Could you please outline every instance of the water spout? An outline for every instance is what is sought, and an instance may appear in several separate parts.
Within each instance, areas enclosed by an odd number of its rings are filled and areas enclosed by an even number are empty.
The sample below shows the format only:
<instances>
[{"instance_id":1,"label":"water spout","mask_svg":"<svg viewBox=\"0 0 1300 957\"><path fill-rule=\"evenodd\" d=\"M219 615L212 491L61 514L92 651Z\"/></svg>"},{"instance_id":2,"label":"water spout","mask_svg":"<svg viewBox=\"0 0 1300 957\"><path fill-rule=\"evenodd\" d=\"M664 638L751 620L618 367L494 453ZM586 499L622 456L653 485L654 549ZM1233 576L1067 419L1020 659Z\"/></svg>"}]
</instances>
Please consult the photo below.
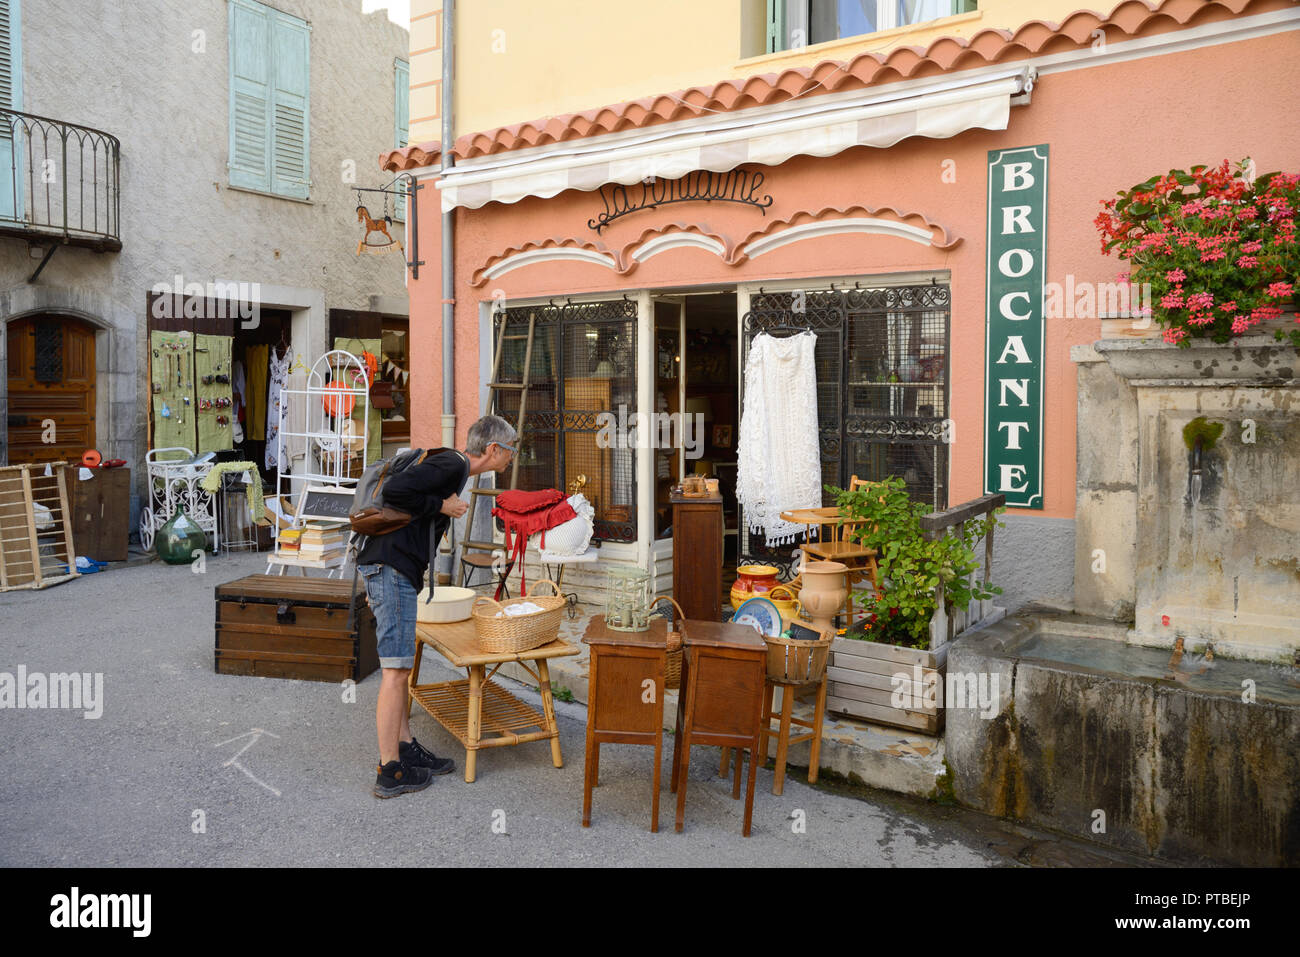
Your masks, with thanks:
<instances>
[{"instance_id":1,"label":"water spout","mask_svg":"<svg viewBox=\"0 0 1300 957\"><path fill-rule=\"evenodd\" d=\"M1203 439L1197 436L1191 455L1191 467L1189 475L1189 484L1188 497L1192 507L1199 505L1201 495L1203 478L1202 459Z\"/></svg>"}]
</instances>

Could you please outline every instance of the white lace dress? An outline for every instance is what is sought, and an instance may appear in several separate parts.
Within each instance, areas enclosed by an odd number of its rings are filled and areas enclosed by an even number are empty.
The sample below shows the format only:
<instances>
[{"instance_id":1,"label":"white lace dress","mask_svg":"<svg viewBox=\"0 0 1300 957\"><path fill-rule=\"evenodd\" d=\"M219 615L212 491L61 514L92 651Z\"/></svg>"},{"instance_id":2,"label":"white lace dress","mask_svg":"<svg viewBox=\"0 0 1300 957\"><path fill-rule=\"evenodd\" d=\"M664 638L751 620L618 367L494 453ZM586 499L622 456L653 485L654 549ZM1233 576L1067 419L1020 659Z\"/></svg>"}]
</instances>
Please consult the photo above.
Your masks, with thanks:
<instances>
[{"instance_id":1,"label":"white lace dress","mask_svg":"<svg viewBox=\"0 0 1300 957\"><path fill-rule=\"evenodd\" d=\"M277 459L278 445L278 438L284 413L284 406L281 393L286 386L292 357L292 350L287 350L283 358L278 357L273 347L270 351L268 386L267 417L267 434L265 456L265 465L268 470L277 469L280 464ZM286 460L284 465L287 469L289 464Z\"/></svg>"},{"instance_id":2,"label":"white lace dress","mask_svg":"<svg viewBox=\"0 0 1300 957\"><path fill-rule=\"evenodd\" d=\"M808 332L778 339L761 332L751 343L745 370L744 402L738 440L737 498L744 511L745 522L751 532L765 534L768 547L792 543L805 527L780 520L781 511L819 507L822 503L822 481L818 433L817 386L815 360L816 335Z\"/></svg>"}]
</instances>

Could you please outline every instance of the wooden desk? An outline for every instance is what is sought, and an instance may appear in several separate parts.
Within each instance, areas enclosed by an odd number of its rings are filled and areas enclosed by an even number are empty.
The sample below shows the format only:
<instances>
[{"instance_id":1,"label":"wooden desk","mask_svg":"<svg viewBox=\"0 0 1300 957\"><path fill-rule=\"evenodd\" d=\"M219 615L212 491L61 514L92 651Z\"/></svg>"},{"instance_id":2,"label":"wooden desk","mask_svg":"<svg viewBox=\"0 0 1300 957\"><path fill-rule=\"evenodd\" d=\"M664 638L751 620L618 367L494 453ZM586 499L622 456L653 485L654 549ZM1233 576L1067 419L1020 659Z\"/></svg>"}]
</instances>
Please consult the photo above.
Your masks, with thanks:
<instances>
[{"instance_id":1,"label":"wooden desk","mask_svg":"<svg viewBox=\"0 0 1300 957\"><path fill-rule=\"evenodd\" d=\"M465 779L468 784L475 780L477 751L485 748L509 746L539 740L550 740L554 767L563 767L547 658L578 655L581 649L560 639L535 649L517 653L489 653L480 648L473 619L449 624L418 623L414 666L410 672L408 708L415 700L466 747ZM539 713L490 680L503 663L515 661L537 680L543 701L544 715ZM468 679L432 684L417 684L424 645L430 646L457 668L467 668ZM494 736L483 738L484 729ZM537 671L527 664L535 660Z\"/></svg>"},{"instance_id":2,"label":"wooden desk","mask_svg":"<svg viewBox=\"0 0 1300 957\"><path fill-rule=\"evenodd\" d=\"M651 831L658 832L660 777L663 730L663 709L668 623L664 618L651 618L649 631L639 633L611 630L605 624L604 615L591 617L583 641L590 646L588 719L587 724L582 823L584 827L590 826L592 788L598 784L600 746L603 742L649 745L654 747L652 794Z\"/></svg>"},{"instance_id":3,"label":"wooden desk","mask_svg":"<svg viewBox=\"0 0 1300 957\"><path fill-rule=\"evenodd\" d=\"M678 794L675 830L682 831L691 745L697 744L714 745L749 750L750 762L742 834L747 837L751 831L753 797L761 731L761 714L765 696L766 660L767 648L762 636L750 626L687 619L683 624L683 657L682 690L679 695L671 787ZM737 754L733 798L739 798L741 761Z\"/></svg>"}]
</instances>

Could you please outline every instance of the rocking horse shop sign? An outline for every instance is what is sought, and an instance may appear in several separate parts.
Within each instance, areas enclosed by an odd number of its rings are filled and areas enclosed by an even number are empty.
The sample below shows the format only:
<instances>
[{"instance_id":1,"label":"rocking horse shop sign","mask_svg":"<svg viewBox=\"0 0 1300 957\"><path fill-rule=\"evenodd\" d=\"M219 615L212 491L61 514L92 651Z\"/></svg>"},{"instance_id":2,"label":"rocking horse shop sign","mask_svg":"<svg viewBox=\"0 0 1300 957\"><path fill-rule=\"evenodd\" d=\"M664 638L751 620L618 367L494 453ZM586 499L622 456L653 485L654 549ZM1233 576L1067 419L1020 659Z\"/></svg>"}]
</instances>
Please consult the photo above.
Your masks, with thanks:
<instances>
[{"instance_id":1,"label":"rocking horse shop sign","mask_svg":"<svg viewBox=\"0 0 1300 957\"><path fill-rule=\"evenodd\" d=\"M986 387L984 432L985 494L1005 494L1007 506L1043 509L1043 402L1044 292L1048 145L989 151L986 331Z\"/></svg>"}]
</instances>

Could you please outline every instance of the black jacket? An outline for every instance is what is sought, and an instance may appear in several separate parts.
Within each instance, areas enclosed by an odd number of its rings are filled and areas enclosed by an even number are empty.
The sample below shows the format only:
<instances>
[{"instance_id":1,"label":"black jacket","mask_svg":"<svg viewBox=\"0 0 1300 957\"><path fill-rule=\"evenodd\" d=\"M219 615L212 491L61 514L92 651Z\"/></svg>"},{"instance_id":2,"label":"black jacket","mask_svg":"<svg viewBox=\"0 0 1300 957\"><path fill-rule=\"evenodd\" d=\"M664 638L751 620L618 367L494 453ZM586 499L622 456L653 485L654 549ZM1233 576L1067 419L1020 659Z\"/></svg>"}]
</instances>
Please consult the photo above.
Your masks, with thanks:
<instances>
[{"instance_id":1,"label":"black jacket","mask_svg":"<svg viewBox=\"0 0 1300 957\"><path fill-rule=\"evenodd\" d=\"M382 564L390 566L407 578L418 592L422 589L425 571L429 567L431 542L439 542L450 523L450 518L440 512L444 500L462 491L469 477L468 458L461 452L448 450L432 456L388 479L382 489L383 503L416 516L414 521L390 533L369 538L358 554L357 564Z\"/></svg>"}]
</instances>

